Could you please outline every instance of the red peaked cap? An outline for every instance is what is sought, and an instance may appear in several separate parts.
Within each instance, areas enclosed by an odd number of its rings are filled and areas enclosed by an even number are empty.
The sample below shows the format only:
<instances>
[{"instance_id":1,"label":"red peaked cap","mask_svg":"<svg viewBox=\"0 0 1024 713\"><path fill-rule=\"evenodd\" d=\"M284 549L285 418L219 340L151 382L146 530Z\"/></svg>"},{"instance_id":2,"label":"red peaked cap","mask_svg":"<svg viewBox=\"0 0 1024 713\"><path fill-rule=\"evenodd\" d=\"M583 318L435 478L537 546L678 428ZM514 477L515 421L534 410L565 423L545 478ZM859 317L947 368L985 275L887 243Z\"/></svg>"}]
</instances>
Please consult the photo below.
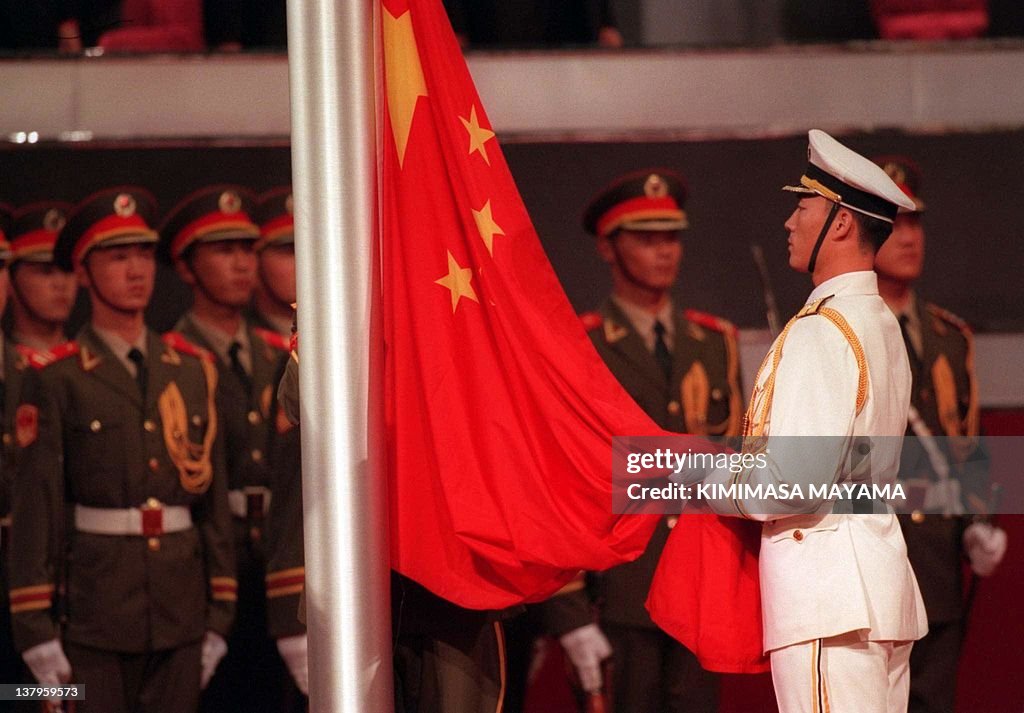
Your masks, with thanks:
<instances>
[{"instance_id":1,"label":"red peaked cap","mask_svg":"<svg viewBox=\"0 0 1024 713\"><path fill-rule=\"evenodd\" d=\"M918 164L908 157L897 155L886 155L873 158L874 162L881 166L886 173L897 185L915 204L916 210L905 212L922 213L926 207L920 196L920 188L922 181L922 173Z\"/></svg>"},{"instance_id":2,"label":"red peaked cap","mask_svg":"<svg viewBox=\"0 0 1024 713\"><path fill-rule=\"evenodd\" d=\"M669 169L652 168L630 173L622 176L596 194L584 212L583 219L584 228L591 234L597 236L607 236L620 229L647 231L680 230L688 227L687 217L683 209L687 195L686 181L682 175Z\"/></svg>"},{"instance_id":3,"label":"red peaked cap","mask_svg":"<svg viewBox=\"0 0 1024 713\"><path fill-rule=\"evenodd\" d=\"M256 203L256 198L253 192L239 185L214 185L199 190L186 197L170 210L159 230L160 235L159 256L165 261L170 263L182 257L193 244L201 242L217 242L227 240L241 240L256 241L260 236L259 228L251 217Z\"/></svg>"},{"instance_id":4,"label":"red peaked cap","mask_svg":"<svg viewBox=\"0 0 1024 713\"><path fill-rule=\"evenodd\" d=\"M136 186L121 186L102 190L93 194L77 204L58 234L53 250L53 262L66 271L72 270L94 247L133 244L151 244L157 242L157 233L151 227L155 221L157 209L156 199L146 190Z\"/></svg>"},{"instance_id":5,"label":"red peaked cap","mask_svg":"<svg viewBox=\"0 0 1024 713\"><path fill-rule=\"evenodd\" d=\"M66 224L69 213L73 210L73 204L56 201L43 201L20 207L14 212L13 225L9 234L12 262L23 261L46 263L53 262L53 250L59 233Z\"/></svg>"}]
</instances>

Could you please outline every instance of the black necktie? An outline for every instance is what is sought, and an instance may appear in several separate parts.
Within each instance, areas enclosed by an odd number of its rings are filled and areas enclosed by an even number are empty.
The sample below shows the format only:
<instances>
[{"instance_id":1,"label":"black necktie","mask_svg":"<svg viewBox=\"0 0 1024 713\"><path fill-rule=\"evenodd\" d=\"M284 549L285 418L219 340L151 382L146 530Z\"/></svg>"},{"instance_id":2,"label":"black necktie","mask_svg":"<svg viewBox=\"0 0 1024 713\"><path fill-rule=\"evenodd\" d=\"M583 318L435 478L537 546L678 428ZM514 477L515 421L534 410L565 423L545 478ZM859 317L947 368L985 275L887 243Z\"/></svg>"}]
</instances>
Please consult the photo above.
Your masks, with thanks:
<instances>
[{"instance_id":1,"label":"black necktie","mask_svg":"<svg viewBox=\"0 0 1024 713\"><path fill-rule=\"evenodd\" d=\"M667 379L671 379L672 371L672 356L666 344L665 339L666 327L659 321L655 321L654 326L655 341L654 356L661 367Z\"/></svg>"},{"instance_id":2,"label":"black necktie","mask_svg":"<svg viewBox=\"0 0 1024 713\"><path fill-rule=\"evenodd\" d=\"M146 397L147 372L145 362L145 357L141 351L134 346L128 353L128 357L136 366L135 378L144 402Z\"/></svg>"},{"instance_id":3,"label":"black necktie","mask_svg":"<svg viewBox=\"0 0 1024 713\"><path fill-rule=\"evenodd\" d=\"M242 346L240 342L234 341L230 346L228 352L232 371L236 375L247 394L251 394L252 388L252 382L249 375L241 361L239 356Z\"/></svg>"},{"instance_id":4,"label":"black necktie","mask_svg":"<svg viewBox=\"0 0 1024 713\"><path fill-rule=\"evenodd\" d=\"M907 314L903 314L898 317L899 324L903 338L908 354L912 375L913 383L917 384L919 380L922 363L921 358L915 347L908 328L909 324L909 318Z\"/></svg>"}]
</instances>

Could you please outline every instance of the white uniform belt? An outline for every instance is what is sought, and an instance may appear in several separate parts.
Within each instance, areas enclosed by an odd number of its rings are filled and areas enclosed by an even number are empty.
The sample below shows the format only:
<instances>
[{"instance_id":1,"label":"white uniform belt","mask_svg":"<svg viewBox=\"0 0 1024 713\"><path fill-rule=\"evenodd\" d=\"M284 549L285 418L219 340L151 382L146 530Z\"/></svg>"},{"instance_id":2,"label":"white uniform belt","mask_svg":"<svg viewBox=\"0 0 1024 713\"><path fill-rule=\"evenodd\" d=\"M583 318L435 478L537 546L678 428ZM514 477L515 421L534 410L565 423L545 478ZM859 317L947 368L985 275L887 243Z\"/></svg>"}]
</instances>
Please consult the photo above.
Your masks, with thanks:
<instances>
[{"instance_id":1,"label":"white uniform belt","mask_svg":"<svg viewBox=\"0 0 1024 713\"><path fill-rule=\"evenodd\" d=\"M148 504L142 508L103 508L75 505L75 526L78 531L91 534L110 535L133 535L154 536L187 530L193 526L190 509L183 506L165 506L158 504Z\"/></svg>"},{"instance_id":2,"label":"white uniform belt","mask_svg":"<svg viewBox=\"0 0 1024 713\"><path fill-rule=\"evenodd\" d=\"M261 486L248 486L242 489L228 491L229 508L233 516L244 519L251 516L264 517L268 513L271 496L271 492L268 488Z\"/></svg>"}]
</instances>

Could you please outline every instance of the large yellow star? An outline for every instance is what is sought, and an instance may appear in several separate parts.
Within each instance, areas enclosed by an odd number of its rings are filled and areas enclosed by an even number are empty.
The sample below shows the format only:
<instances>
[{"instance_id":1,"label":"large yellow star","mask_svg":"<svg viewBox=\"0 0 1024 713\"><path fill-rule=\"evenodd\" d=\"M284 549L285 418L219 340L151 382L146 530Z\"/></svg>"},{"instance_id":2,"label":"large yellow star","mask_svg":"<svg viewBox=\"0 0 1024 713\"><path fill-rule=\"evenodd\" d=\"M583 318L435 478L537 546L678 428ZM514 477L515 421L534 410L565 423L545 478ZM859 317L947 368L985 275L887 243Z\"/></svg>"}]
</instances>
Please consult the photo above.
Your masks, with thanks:
<instances>
[{"instance_id":1,"label":"large yellow star","mask_svg":"<svg viewBox=\"0 0 1024 713\"><path fill-rule=\"evenodd\" d=\"M486 142L495 136L495 132L480 126L475 106L476 105L472 105L469 119L459 116L460 120L468 132L470 140L469 155L471 155L475 152L479 152L485 162L489 166L489 158L486 149Z\"/></svg>"},{"instance_id":2,"label":"large yellow star","mask_svg":"<svg viewBox=\"0 0 1024 713\"><path fill-rule=\"evenodd\" d=\"M409 10L396 18L385 8L383 23L384 53L388 110L399 159L400 167L403 163L418 97L428 96Z\"/></svg>"},{"instance_id":3,"label":"large yellow star","mask_svg":"<svg viewBox=\"0 0 1024 713\"><path fill-rule=\"evenodd\" d=\"M457 262L449 250L447 254L448 268L448 274L434 282L450 290L453 314L455 312L460 299L464 297L479 303L479 300L471 284L472 274L472 268L462 268Z\"/></svg>"},{"instance_id":4,"label":"large yellow star","mask_svg":"<svg viewBox=\"0 0 1024 713\"><path fill-rule=\"evenodd\" d=\"M504 231L494 220L489 199L479 211L475 210L472 211L480 236L493 258L493 240L495 235L505 235Z\"/></svg>"}]
</instances>

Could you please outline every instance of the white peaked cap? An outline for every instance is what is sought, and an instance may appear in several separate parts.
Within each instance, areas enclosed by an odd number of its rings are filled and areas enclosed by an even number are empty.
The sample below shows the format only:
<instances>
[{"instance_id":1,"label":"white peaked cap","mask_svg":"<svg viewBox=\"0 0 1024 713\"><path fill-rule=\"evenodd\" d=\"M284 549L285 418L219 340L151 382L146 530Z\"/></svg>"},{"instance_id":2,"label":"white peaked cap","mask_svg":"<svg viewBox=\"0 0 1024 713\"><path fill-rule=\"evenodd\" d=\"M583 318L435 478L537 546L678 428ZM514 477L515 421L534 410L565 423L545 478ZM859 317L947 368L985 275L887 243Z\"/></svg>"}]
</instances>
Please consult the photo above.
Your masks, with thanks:
<instances>
[{"instance_id":1,"label":"white peaked cap","mask_svg":"<svg viewBox=\"0 0 1024 713\"><path fill-rule=\"evenodd\" d=\"M783 190L807 194L816 194L866 215L891 223L899 210L915 210L915 204L878 165L843 145L822 130L813 129L808 132L809 144L809 164L798 186L785 186Z\"/></svg>"}]
</instances>

